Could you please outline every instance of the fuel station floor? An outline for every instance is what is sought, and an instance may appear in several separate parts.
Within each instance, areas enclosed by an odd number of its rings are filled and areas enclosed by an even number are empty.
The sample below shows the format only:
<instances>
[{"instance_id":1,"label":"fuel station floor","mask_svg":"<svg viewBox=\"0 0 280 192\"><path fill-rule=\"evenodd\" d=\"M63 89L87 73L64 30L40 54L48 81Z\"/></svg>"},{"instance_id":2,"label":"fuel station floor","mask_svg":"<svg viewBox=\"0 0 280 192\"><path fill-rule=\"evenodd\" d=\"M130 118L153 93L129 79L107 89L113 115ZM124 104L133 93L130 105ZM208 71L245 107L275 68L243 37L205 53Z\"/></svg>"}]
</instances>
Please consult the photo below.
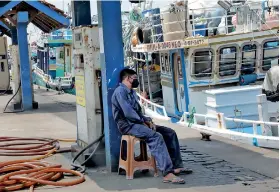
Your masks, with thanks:
<instances>
[{"instance_id":1,"label":"fuel station floor","mask_svg":"<svg viewBox=\"0 0 280 192\"><path fill-rule=\"evenodd\" d=\"M59 188L51 186L46 186L35 189L42 192L53 191L81 192L104 191L148 191L146 192L166 191L191 192L231 192L239 191L266 192L279 191L279 151L258 148L232 141L219 137L211 136L212 141L201 141L201 136L199 132L185 127L167 122L160 122L155 120L156 123L171 127L177 132L180 142L182 155L185 165L189 168L193 169L194 174L183 176L187 184L181 185L175 185L162 183L161 177L155 178L149 172L148 174L136 173L134 180L126 180L125 176L114 173L108 173L105 168L88 169L85 182L75 186ZM76 111L75 96L66 94L59 95L54 91L47 92L45 89L39 89L35 88L35 99L39 104L39 109L35 111L12 114L8 114L0 113L0 136L25 137L43 137L65 139L76 138ZM57 154L44 160L61 164L66 168L70 168L71 155L69 153ZM0 96L0 109L3 109L11 96ZM24 159L29 157L12 157L0 156L0 162L18 159ZM61 147L69 147L72 143L67 143L61 142Z\"/></svg>"}]
</instances>

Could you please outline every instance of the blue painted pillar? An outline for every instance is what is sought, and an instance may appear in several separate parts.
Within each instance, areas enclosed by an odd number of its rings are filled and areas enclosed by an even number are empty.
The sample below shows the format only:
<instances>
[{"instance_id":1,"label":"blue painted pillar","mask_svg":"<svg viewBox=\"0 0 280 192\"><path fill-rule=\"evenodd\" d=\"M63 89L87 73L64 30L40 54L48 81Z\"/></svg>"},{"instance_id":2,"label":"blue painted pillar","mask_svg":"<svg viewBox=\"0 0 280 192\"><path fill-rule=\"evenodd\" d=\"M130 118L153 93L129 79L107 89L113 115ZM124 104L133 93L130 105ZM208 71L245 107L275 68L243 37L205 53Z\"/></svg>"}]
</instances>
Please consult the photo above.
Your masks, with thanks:
<instances>
[{"instance_id":1,"label":"blue painted pillar","mask_svg":"<svg viewBox=\"0 0 280 192\"><path fill-rule=\"evenodd\" d=\"M27 27L29 18L28 17L28 12L18 12L17 19L17 34L18 38L19 54L20 68L20 72L22 96L22 102L23 110L28 110L32 109L32 90L31 81L30 77L31 77L30 71L29 56L28 46L27 33Z\"/></svg>"},{"instance_id":2,"label":"blue painted pillar","mask_svg":"<svg viewBox=\"0 0 280 192\"><path fill-rule=\"evenodd\" d=\"M102 73L103 106L104 106L103 113L104 111L104 124L106 155L106 164L109 171L117 171L119 158L120 140L121 136L113 119L111 104L111 98L113 93L119 82L119 72L124 66L123 44L122 37L121 7L120 1L116 0L117 1L97 1L98 11L98 23L99 27L100 47L100 58Z\"/></svg>"}]
</instances>

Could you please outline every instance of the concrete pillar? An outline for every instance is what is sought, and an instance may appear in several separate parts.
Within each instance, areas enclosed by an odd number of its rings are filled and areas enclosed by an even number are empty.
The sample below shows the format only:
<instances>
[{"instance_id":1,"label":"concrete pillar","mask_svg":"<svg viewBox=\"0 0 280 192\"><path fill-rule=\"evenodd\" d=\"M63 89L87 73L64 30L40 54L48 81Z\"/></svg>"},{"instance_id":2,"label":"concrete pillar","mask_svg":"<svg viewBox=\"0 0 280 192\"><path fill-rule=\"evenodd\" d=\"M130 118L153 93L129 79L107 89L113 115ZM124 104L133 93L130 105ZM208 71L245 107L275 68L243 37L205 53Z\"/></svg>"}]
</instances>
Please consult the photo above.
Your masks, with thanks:
<instances>
[{"instance_id":1,"label":"concrete pillar","mask_svg":"<svg viewBox=\"0 0 280 192\"><path fill-rule=\"evenodd\" d=\"M27 35L27 27L29 18L28 17L28 12L18 12L17 19L17 32L18 36L19 54L20 68L20 72L22 92L22 104L23 110L28 110L32 109L32 100L33 96L32 95L31 74L29 59L29 53Z\"/></svg>"},{"instance_id":2,"label":"concrete pillar","mask_svg":"<svg viewBox=\"0 0 280 192\"><path fill-rule=\"evenodd\" d=\"M100 37L100 58L102 73L102 86L103 94L102 92L103 99L104 125L106 153L106 164L109 171L117 171L119 158L120 140L121 136L118 130L112 114L112 109L111 98L113 93L119 82L119 74L124 65L123 45L122 36L121 6L120 1L97 1L98 11L99 39Z\"/></svg>"}]
</instances>

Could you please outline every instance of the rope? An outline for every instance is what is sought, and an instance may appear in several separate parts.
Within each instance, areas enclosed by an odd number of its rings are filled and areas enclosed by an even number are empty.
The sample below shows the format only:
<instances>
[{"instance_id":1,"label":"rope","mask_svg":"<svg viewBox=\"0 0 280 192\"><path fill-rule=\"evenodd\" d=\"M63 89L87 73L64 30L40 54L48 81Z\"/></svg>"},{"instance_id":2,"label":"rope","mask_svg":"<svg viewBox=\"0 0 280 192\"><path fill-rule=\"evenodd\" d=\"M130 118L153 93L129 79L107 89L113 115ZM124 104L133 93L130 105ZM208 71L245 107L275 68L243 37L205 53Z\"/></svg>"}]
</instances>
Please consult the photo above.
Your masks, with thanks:
<instances>
[{"instance_id":1,"label":"rope","mask_svg":"<svg viewBox=\"0 0 280 192\"><path fill-rule=\"evenodd\" d=\"M194 108L193 106L190 115L189 113L188 124L189 122L188 127L189 127L193 126L191 125L194 124L194 115L196 112L195 106Z\"/></svg>"},{"instance_id":2,"label":"rope","mask_svg":"<svg viewBox=\"0 0 280 192\"><path fill-rule=\"evenodd\" d=\"M0 156L38 156L30 159L22 160L16 160L4 162L0 162L0 191L13 191L22 189L30 187L30 192L34 191L35 186L40 185L65 186L70 186L74 185L79 184L85 181L84 175L74 170L65 169L60 165L48 163L49 162L39 161L57 153L66 151L69 152L69 150L59 151L59 141L71 142L76 140L66 139L58 139L36 138L28 138L6 137L0 137ZM71 181L57 181L62 179L65 173L76 176L79 178ZM17 147L22 146L24 147Z\"/></svg>"}]
</instances>

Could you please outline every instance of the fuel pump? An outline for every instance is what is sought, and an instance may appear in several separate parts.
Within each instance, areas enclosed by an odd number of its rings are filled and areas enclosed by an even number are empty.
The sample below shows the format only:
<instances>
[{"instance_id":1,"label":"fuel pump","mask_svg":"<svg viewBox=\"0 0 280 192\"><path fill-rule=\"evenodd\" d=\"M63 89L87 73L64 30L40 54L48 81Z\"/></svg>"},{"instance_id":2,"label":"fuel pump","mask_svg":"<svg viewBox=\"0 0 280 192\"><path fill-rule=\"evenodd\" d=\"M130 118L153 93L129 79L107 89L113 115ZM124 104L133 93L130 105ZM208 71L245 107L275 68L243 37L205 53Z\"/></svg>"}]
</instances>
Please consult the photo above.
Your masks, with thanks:
<instances>
[{"instance_id":1,"label":"fuel pump","mask_svg":"<svg viewBox=\"0 0 280 192\"><path fill-rule=\"evenodd\" d=\"M6 37L0 37L0 95L7 94L12 94L12 89L10 85L10 81L11 77L10 78L10 73L8 65L7 45L7 41Z\"/></svg>"},{"instance_id":2,"label":"fuel pump","mask_svg":"<svg viewBox=\"0 0 280 192\"><path fill-rule=\"evenodd\" d=\"M103 137L102 99L101 88L101 74L99 56L100 58L99 34L97 25L91 25L87 26L81 26L73 28L73 51L75 75L76 98L77 116L77 142L72 147L73 151L80 151L73 160L73 164L76 159L83 162L82 165L87 165L91 166L93 162L96 165L105 165L105 148L104 142L101 141ZM84 155L78 158L84 151ZM97 147L92 146L97 143Z\"/></svg>"}]
</instances>

